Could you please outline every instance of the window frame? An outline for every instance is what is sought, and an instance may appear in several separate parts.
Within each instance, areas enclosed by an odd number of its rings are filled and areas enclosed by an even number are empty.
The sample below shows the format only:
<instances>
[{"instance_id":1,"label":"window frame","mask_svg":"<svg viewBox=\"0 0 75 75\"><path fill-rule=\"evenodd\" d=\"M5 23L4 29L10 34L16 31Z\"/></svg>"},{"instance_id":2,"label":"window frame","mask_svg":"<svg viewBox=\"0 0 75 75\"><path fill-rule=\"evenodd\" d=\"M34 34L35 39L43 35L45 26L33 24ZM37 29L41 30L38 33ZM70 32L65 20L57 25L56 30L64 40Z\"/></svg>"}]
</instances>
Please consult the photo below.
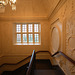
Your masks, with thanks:
<instances>
[{"instance_id":1,"label":"window frame","mask_svg":"<svg viewBox=\"0 0 75 75\"><path fill-rule=\"evenodd\" d=\"M26 45L41 45L41 24L39 23L19 23L15 23L15 42L17 46L17 44L20 45L18 44L23 45L23 44ZM27 32L22 32L22 25L24 24L25 25L26 24L27 26ZM21 32L16 32L16 25L19 25L17 24L21 25ZM32 28L33 32L28 32L28 24L32 24L33 28L32 26L33 30ZM28 34L33 34L33 42L29 42L29 39ZM34 34L39 34L39 42L35 42L35 39ZM21 34L21 42L17 42L17 34ZM23 34L27 34L27 42L23 42ZM34 32L34 25L37 24L38 24L38 32Z\"/></svg>"}]
</instances>

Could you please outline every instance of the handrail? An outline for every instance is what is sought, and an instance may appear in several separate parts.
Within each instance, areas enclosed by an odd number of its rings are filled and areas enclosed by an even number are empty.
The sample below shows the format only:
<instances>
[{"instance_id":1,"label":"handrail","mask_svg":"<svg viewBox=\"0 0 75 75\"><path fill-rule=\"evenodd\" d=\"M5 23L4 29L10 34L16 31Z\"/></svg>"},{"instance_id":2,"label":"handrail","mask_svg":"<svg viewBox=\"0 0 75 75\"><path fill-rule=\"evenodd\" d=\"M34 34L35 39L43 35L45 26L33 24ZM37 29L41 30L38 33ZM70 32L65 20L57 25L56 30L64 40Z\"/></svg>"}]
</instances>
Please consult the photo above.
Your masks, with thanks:
<instances>
[{"instance_id":1,"label":"handrail","mask_svg":"<svg viewBox=\"0 0 75 75\"><path fill-rule=\"evenodd\" d=\"M28 56L22 60L16 63L4 63L1 65L0 66L1 67L4 65L16 65L24 61L32 56L32 54ZM34 53L38 54L40 52L46 52L51 53L48 51L38 51Z\"/></svg>"},{"instance_id":2,"label":"handrail","mask_svg":"<svg viewBox=\"0 0 75 75\"><path fill-rule=\"evenodd\" d=\"M50 55L52 57L58 54L59 53L71 62L75 65L75 61L73 60L65 54L63 52L59 51L53 54L53 55L48 51L38 51L34 53L38 54L40 52L48 52ZM29 55L29 56L22 60L17 63L5 63L0 66L1 67L4 65L16 65L24 61L32 56L33 55Z\"/></svg>"},{"instance_id":3,"label":"handrail","mask_svg":"<svg viewBox=\"0 0 75 75\"><path fill-rule=\"evenodd\" d=\"M32 56L32 54L28 56L22 60L16 63L5 63L1 65L0 66L1 67L4 65L15 65L20 63L24 61ZM48 51L38 51L34 53L38 54L40 52L50 52Z\"/></svg>"},{"instance_id":4,"label":"handrail","mask_svg":"<svg viewBox=\"0 0 75 75\"><path fill-rule=\"evenodd\" d=\"M52 57L58 54L59 53L72 63L74 65L75 65L75 61L62 52L60 51L55 52L53 55L48 51L39 51L35 53L44 52L48 52L50 55Z\"/></svg>"},{"instance_id":5,"label":"handrail","mask_svg":"<svg viewBox=\"0 0 75 75\"><path fill-rule=\"evenodd\" d=\"M16 65L24 61L32 56L33 55L30 55L28 56L22 60L16 63L4 63L1 65L0 66L1 67L4 65Z\"/></svg>"},{"instance_id":6,"label":"handrail","mask_svg":"<svg viewBox=\"0 0 75 75\"><path fill-rule=\"evenodd\" d=\"M26 73L26 75L30 75L31 74L33 69L34 69L34 65L32 64L35 64L35 59L36 55L35 54L35 50L33 50L32 56L30 61L28 69Z\"/></svg>"},{"instance_id":7,"label":"handrail","mask_svg":"<svg viewBox=\"0 0 75 75\"><path fill-rule=\"evenodd\" d=\"M52 57L58 54L59 53L72 63L74 65L75 65L75 61L62 52L61 51L57 51L57 52L50 56L52 56Z\"/></svg>"}]
</instances>

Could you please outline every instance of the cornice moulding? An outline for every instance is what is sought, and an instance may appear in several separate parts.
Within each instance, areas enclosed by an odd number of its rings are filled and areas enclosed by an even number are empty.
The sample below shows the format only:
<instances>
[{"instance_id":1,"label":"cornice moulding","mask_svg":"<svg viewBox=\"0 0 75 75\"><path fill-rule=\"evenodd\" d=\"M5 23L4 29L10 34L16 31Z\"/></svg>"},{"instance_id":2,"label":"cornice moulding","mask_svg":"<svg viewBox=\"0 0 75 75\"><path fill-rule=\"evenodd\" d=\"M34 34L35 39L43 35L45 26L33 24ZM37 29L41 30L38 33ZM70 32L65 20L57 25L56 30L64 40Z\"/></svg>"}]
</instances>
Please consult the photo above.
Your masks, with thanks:
<instances>
[{"instance_id":1,"label":"cornice moulding","mask_svg":"<svg viewBox=\"0 0 75 75\"><path fill-rule=\"evenodd\" d=\"M0 21L14 21L18 20L19 21L32 20L47 20L49 19L45 16L37 17L38 16L34 17L25 17L21 16L23 17L19 16L14 16L16 17L10 16L11 17L5 16L1 16L0 19Z\"/></svg>"},{"instance_id":2,"label":"cornice moulding","mask_svg":"<svg viewBox=\"0 0 75 75\"><path fill-rule=\"evenodd\" d=\"M54 17L54 16L64 4L67 0L59 0L58 4L56 6L50 15L48 15L48 20L49 20Z\"/></svg>"},{"instance_id":3,"label":"cornice moulding","mask_svg":"<svg viewBox=\"0 0 75 75\"><path fill-rule=\"evenodd\" d=\"M54 18L54 16L59 10L67 0L59 0L59 1L54 9L50 15L46 16L41 16L37 17L39 16L32 17L34 16L29 17L23 16L0 16L0 21L17 21L15 20L22 21L28 21L29 20L30 21L35 20L33 21L40 20L50 20L53 16Z\"/></svg>"}]
</instances>

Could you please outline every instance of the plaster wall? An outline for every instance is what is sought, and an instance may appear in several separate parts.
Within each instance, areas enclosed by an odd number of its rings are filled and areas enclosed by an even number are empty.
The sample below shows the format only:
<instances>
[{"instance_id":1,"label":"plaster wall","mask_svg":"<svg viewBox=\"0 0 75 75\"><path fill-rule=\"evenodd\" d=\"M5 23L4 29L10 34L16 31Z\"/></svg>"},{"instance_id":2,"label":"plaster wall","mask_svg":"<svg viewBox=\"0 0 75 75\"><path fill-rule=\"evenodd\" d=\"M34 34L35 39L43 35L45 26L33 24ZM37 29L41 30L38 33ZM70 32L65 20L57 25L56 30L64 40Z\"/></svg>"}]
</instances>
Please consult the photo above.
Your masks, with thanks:
<instances>
[{"instance_id":1,"label":"plaster wall","mask_svg":"<svg viewBox=\"0 0 75 75\"><path fill-rule=\"evenodd\" d=\"M0 55L1 53L1 42L0 43ZM1 41L1 37L0 37L0 41ZM0 30L0 32L1 32L1 31ZM0 35L1 36L1 33Z\"/></svg>"},{"instance_id":2,"label":"plaster wall","mask_svg":"<svg viewBox=\"0 0 75 75\"><path fill-rule=\"evenodd\" d=\"M31 55L33 50L37 51L42 50L46 50L44 51L49 50L49 34L48 36L49 32L49 26L48 21L46 21L42 20L42 21L35 20L31 21L33 20L25 20L27 21L22 20L24 21L20 20L18 21L17 19L13 21L14 20L10 20L6 19L8 20L1 20L0 23L0 30L1 28L0 36L1 34L0 41L1 41L0 44L0 49L1 47L0 51L0 55L4 55L0 57L0 65L4 64L5 63L16 63L22 60L28 56ZM41 45L14 45L13 40L13 23L28 23L26 22L31 23L36 23L36 22L41 24ZM48 59L49 55L48 57L49 54L45 53L43 55L39 54L37 59L40 59L40 57L44 59L44 58L47 59ZM12 69L7 69L4 67L2 67L4 68L0 67L0 70L3 69L3 71L6 70L10 70ZM12 67L15 69L16 69L14 66ZM23 65L22 63L21 65ZM10 65L9 67L11 67Z\"/></svg>"},{"instance_id":3,"label":"plaster wall","mask_svg":"<svg viewBox=\"0 0 75 75\"><path fill-rule=\"evenodd\" d=\"M75 34L74 35L75 31L75 28L74 30L75 26L75 21L74 23L75 17L75 0L67 0L64 4L59 10L56 14L54 14L53 18L52 18L49 20L50 24L50 51L51 53L55 53L57 51L62 51L63 52L68 56L74 60L75 60L75 41L74 43L75 39L75 36L74 38ZM60 55L56 55L58 56L55 56L55 58L60 67L62 68L66 75L75 75L75 66L66 59ZM54 30L53 27L57 28ZM56 36L57 37L52 37L52 36ZM57 42L53 42L53 40L55 41ZM53 28L53 33L52 31ZM53 45L56 44L58 45ZM58 29L57 27L58 25ZM60 27L61 25L61 29Z\"/></svg>"},{"instance_id":4,"label":"plaster wall","mask_svg":"<svg viewBox=\"0 0 75 75\"><path fill-rule=\"evenodd\" d=\"M26 22L30 23L28 22L33 23L36 21L1 21L0 23L0 27L2 31L1 30L2 39L1 37L2 43L2 53L5 55L9 55L7 54L11 55L16 54L20 54L21 56L21 54L25 55L33 53L32 52L32 50L37 50L35 51L42 50L49 50L49 40L48 42L49 38L49 34L48 36L49 32L49 26L47 21L40 21L41 27L41 45L14 45L13 42L13 23L26 23L24 22L28 23ZM36 22L38 22L37 20Z\"/></svg>"},{"instance_id":5,"label":"plaster wall","mask_svg":"<svg viewBox=\"0 0 75 75\"><path fill-rule=\"evenodd\" d=\"M0 56L1 54L1 26L0 28Z\"/></svg>"}]
</instances>

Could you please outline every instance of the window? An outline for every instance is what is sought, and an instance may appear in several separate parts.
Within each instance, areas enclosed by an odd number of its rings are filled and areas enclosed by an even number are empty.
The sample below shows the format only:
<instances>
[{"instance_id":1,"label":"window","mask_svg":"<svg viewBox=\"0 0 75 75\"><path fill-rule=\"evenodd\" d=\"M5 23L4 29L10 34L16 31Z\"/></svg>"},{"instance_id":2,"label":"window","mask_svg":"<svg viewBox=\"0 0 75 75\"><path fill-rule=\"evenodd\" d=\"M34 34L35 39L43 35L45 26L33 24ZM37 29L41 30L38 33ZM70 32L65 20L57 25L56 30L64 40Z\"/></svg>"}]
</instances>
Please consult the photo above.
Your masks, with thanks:
<instances>
[{"instance_id":1,"label":"window","mask_svg":"<svg viewBox=\"0 0 75 75\"><path fill-rule=\"evenodd\" d=\"M35 24L29 23L31 24L25 23L27 24L15 24L15 32L16 30L15 37L15 43L19 44L32 45L38 45L42 42L40 41L41 39L41 25L39 24Z\"/></svg>"}]
</instances>

